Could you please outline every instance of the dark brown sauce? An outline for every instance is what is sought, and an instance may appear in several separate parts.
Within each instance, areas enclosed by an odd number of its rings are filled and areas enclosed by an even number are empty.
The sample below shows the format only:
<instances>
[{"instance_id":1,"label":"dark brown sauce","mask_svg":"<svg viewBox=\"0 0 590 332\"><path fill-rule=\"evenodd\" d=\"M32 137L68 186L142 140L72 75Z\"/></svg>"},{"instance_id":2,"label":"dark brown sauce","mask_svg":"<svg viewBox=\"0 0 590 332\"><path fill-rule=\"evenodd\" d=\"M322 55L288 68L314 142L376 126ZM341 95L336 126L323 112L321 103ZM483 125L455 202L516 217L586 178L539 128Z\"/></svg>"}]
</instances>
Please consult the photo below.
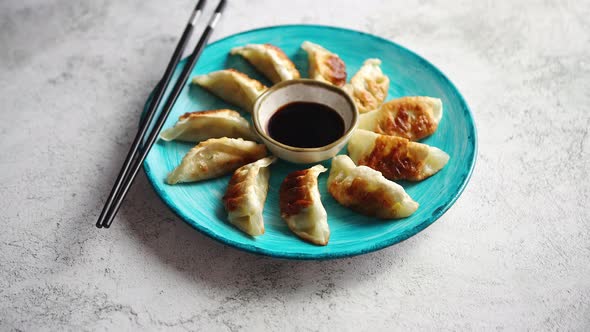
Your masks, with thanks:
<instances>
[{"instance_id":1,"label":"dark brown sauce","mask_svg":"<svg viewBox=\"0 0 590 332\"><path fill-rule=\"evenodd\" d=\"M322 104L311 102L294 102L285 105L280 108L272 115L268 124L268 131L270 136L277 141L286 145L302 148L316 148L331 144L343 136L344 132L344 121L340 115L334 110L328 106Z\"/></svg>"}]
</instances>

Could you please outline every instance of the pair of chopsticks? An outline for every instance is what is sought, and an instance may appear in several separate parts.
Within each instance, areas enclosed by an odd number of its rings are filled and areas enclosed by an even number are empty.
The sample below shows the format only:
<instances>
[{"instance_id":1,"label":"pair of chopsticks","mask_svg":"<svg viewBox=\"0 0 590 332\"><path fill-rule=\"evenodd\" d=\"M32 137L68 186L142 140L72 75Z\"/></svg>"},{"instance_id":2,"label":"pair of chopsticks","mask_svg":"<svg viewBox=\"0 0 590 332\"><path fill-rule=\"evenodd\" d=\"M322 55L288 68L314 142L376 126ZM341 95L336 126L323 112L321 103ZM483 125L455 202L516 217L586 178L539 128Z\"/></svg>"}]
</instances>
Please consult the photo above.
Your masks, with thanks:
<instances>
[{"instance_id":1,"label":"pair of chopsticks","mask_svg":"<svg viewBox=\"0 0 590 332\"><path fill-rule=\"evenodd\" d=\"M185 85L193 68L201 54L226 4L226 0L221 0L188 60L165 103L163 108L156 120L152 130L148 131L163 97L192 33L197 20L200 16L207 0L199 0L167 66L165 73L155 90L146 115L134 140L96 224L98 228L109 228L142 164L156 140L161 129L172 108Z\"/></svg>"}]
</instances>

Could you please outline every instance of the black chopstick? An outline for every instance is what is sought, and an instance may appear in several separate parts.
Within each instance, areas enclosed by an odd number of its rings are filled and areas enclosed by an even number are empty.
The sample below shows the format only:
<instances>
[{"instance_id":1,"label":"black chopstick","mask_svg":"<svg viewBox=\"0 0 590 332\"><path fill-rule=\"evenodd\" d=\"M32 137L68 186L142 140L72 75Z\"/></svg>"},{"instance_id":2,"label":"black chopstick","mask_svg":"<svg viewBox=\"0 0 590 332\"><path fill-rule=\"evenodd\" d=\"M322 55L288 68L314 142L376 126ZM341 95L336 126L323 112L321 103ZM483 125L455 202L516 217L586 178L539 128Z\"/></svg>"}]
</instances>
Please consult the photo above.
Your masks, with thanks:
<instances>
[{"instance_id":1,"label":"black chopstick","mask_svg":"<svg viewBox=\"0 0 590 332\"><path fill-rule=\"evenodd\" d=\"M129 150L125 160L101 213L97 221L96 226L100 229L103 225L103 221L119 193L121 186L128 175L129 170L137 153L141 146L141 143L148 130L156 112L166 89L180 60L193 31L196 21L200 15L207 0L199 0L193 11L173 54L168 64L163 77L157 85L146 115L142 121L139 129Z\"/></svg>"},{"instance_id":2,"label":"black chopstick","mask_svg":"<svg viewBox=\"0 0 590 332\"><path fill-rule=\"evenodd\" d=\"M134 153L127 164L127 160L122 170L129 170L122 175L121 172L106 204L95 226L100 227L109 228L125 197L142 164L156 140L163 125L189 77L192 70L212 33L215 26L219 19L226 4L226 0L221 0L214 12L214 14L199 40L183 69L152 129L140 150L139 147L146 133L147 128L143 130L143 135L136 137L138 142L131 147ZM151 119L146 119L142 127L149 126ZM159 87L165 92L165 85L163 80ZM156 101L154 98L150 106L150 110ZM192 19L189 25L195 24ZM197 6L200 11L201 2ZM137 158L133 158L138 153Z\"/></svg>"}]
</instances>

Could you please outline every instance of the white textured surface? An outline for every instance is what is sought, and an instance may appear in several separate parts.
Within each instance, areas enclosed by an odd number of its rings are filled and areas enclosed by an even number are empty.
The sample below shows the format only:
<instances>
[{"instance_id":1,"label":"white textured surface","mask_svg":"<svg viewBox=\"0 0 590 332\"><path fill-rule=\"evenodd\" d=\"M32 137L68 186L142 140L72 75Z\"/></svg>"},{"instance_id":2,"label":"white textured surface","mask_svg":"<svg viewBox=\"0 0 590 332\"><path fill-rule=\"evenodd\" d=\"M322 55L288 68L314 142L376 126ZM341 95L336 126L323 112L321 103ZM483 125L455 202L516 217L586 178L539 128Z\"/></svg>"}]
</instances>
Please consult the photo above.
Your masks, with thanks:
<instances>
[{"instance_id":1,"label":"white textured surface","mask_svg":"<svg viewBox=\"0 0 590 332\"><path fill-rule=\"evenodd\" d=\"M0 235L0 330L219 330L358 330L425 329L590 330L590 168L588 128L590 124L590 3L586 1L372 1L310 1L232 0L214 35L214 39L255 27L285 23L317 23L355 28L390 38L418 52L443 70L460 88L475 114L479 132L479 158L471 183L453 208L424 232L394 247L356 258L322 262L281 261L239 252L204 237L176 218L157 198L141 174L111 230L97 230L93 224L134 133L143 102L160 75L193 5L191 1L18 1L0 1L0 217L4 227Z\"/></svg>"}]
</instances>

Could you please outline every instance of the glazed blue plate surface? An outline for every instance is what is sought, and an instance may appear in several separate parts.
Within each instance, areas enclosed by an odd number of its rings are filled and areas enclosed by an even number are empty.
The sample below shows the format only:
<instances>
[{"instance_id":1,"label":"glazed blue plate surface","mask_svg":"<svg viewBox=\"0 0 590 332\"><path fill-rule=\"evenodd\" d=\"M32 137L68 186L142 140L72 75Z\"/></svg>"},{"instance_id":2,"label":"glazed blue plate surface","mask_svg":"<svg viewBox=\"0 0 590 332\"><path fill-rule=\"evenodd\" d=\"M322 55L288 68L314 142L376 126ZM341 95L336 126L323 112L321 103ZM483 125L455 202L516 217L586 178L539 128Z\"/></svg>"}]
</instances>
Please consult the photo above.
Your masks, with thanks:
<instances>
[{"instance_id":1,"label":"glazed blue plate surface","mask_svg":"<svg viewBox=\"0 0 590 332\"><path fill-rule=\"evenodd\" d=\"M331 235L328 246L316 246L303 241L290 232L284 221L280 219L278 189L285 176L292 171L309 167L281 161L271 166L271 179L264 214L266 233L260 237L252 238L239 231L227 222L222 200L230 175L203 182L170 186L165 183L166 175L176 167L193 144L158 141L151 150L144 164L145 171L157 194L180 218L199 231L230 246L252 252L277 257L299 259L323 259L344 257L362 254L381 249L409 238L436 221L456 200L466 186L474 166L477 146L475 125L467 104L450 80L429 62L405 48L385 39L356 31L325 26L291 25L270 27L244 32L224 38L207 46L193 71L192 76L227 68L235 68L269 85L267 81L240 57L228 55L231 48L251 43L271 43L283 49L296 65L304 78L308 75L307 54L300 49L301 42L308 40L317 43L338 54L346 64L349 80L367 58L378 58L382 60L382 70L391 80L388 99L404 96L420 95L442 98L444 113L437 131L421 142L440 148L450 155L450 161L438 174L418 183L401 183L409 195L421 205L411 217L399 220L378 220L358 214L339 205L327 192L326 183L328 171L318 178L322 201L327 211ZM172 127L180 115L187 112L223 108L237 109L199 88L187 85L175 105L164 127ZM184 60L176 70L177 77L184 65ZM329 167L331 161L325 161L324 166Z\"/></svg>"}]
</instances>

